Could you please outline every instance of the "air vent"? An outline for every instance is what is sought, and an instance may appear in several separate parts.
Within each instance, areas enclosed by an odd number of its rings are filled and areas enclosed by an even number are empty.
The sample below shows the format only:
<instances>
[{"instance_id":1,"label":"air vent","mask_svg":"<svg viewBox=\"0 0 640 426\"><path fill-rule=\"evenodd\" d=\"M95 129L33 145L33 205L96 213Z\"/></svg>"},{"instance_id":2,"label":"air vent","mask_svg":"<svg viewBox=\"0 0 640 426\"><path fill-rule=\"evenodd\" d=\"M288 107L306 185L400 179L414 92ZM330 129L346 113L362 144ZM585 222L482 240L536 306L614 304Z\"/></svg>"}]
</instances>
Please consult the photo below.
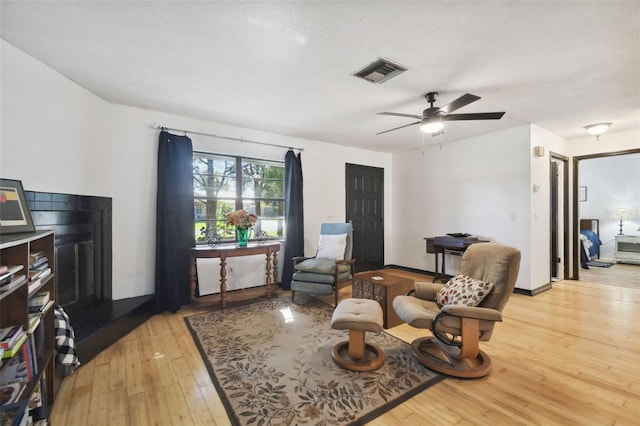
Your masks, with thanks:
<instances>
[{"instance_id":1,"label":"air vent","mask_svg":"<svg viewBox=\"0 0 640 426\"><path fill-rule=\"evenodd\" d=\"M362 78L370 82L378 84L382 83L394 77L407 70L408 69L385 58L380 58L352 75Z\"/></svg>"}]
</instances>

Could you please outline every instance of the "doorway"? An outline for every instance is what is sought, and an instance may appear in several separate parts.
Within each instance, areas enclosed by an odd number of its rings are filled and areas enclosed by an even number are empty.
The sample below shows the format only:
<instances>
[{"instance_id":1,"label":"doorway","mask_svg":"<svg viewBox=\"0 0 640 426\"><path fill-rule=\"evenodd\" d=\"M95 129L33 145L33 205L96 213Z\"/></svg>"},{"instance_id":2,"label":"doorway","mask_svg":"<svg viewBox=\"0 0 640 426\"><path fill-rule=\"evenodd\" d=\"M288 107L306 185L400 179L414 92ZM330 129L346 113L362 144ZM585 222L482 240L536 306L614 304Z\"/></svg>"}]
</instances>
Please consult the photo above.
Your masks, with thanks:
<instances>
[{"instance_id":1,"label":"doorway","mask_svg":"<svg viewBox=\"0 0 640 426\"><path fill-rule=\"evenodd\" d=\"M355 267L356 272L380 269L384 266L384 196L384 169L380 168L353 164L346 164L345 180L346 184L346 220L352 222L353 228L353 256L356 260Z\"/></svg>"},{"instance_id":2,"label":"doorway","mask_svg":"<svg viewBox=\"0 0 640 426\"><path fill-rule=\"evenodd\" d=\"M579 186L586 185L582 180L580 169L583 164L582 160L597 160L611 157L630 158L640 155L640 149L632 149L628 150L593 154L573 157L573 171L572 176L573 202L572 253L573 257L572 268L572 278L580 280L580 239L579 218L592 217L600 219L600 228L603 232L599 236L604 244L612 244L612 235L617 232L617 227L608 234L604 228L610 220L607 212L615 206L605 201L602 205L597 205L595 212L585 207L586 202L592 203L600 200L591 196L594 192L590 187L584 200L579 201ZM632 179L627 181L621 186L609 185L604 192L608 194L624 194L637 192L638 179ZM615 274L606 272L611 270L602 270L597 281L607 284L606 279L608 275L612 276L611 281L615 281ZM636 287L640 282L637 278L640 274L634 273L631 281ZM621 200L626 200L629 196L622 196ZM611 173L612 176L618 173Z\"/></svg>"}]
</instances>

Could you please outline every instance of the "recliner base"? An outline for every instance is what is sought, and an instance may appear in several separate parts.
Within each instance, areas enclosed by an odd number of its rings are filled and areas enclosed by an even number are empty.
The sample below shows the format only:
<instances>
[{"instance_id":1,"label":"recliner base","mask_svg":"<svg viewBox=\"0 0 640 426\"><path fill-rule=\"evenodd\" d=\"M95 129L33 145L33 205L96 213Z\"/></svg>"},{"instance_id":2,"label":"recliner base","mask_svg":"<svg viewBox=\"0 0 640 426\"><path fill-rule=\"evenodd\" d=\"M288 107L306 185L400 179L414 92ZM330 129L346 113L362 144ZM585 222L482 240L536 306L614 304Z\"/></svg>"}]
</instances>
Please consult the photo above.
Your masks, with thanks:
<instances>
[{"instance_id":1,"label":"recliner base","mask_svg":"<svg viewBox=\"0 0 640 426\"><path fill-rule=\"evenodd\" d=\"M492 363L491 359L487 354L480 350L475 358L458 358L460 349L454 346L447 346L431 335L414 340L411 345L412 352L419 362L426 367L432 370L448 375L461 378L479 378L488 375L492 368Z\"/></svg>"}]
</instances>

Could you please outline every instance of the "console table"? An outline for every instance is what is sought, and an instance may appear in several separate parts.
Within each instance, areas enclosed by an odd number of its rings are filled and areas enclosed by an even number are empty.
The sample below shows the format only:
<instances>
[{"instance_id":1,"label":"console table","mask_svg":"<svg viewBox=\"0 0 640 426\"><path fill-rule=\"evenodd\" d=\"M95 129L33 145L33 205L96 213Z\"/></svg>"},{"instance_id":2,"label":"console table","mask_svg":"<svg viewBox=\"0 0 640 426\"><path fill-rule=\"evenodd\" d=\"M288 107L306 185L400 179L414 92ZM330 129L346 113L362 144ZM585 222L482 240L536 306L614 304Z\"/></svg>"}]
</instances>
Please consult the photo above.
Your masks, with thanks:
<instances>
[{"instance_id":1,"label":"console table","mask_svg":"<svg viewBox=\"0 0 640 426\"><path fill-rule=\"evenodd\" d=\"M475 237L463 237L440 236L436 237L426 237L426 253L435 253L435 274L432 282L435 282L440 279L448 279L449 276L445 273L445 254L450 253L448 254L462 255L470 245L475 243L488 242L487 240L480 240ZM441 272L438 271L439 267L439 254L442 254L442 265Z\"/></svg>"},{"instance_id":2,"label":"console table","mask_svg":"<svg viewBox=\"0 0 640 426\"><path fill-rule=\"evenodd\" d=\"M220 280L221 284L220 289L220 301L222 309L226 309L226 302L225 298L226 288L226 258L231 257L246 256L264 254L266 258L266 280L267 298L271 299L271 286L272 282L277 284L278 272L278 268L277 253L280 249L280 242L272 242L263 244L255 243L248 244L247 247L239 247L235 244L229 244L212 247L207 245L198 246L191 248L190 253L191 258L190 279L191 302L196 304L197 300L195 293L196 283L196 259L201 258L220 258Z\"/></svg>"}]
</instances>

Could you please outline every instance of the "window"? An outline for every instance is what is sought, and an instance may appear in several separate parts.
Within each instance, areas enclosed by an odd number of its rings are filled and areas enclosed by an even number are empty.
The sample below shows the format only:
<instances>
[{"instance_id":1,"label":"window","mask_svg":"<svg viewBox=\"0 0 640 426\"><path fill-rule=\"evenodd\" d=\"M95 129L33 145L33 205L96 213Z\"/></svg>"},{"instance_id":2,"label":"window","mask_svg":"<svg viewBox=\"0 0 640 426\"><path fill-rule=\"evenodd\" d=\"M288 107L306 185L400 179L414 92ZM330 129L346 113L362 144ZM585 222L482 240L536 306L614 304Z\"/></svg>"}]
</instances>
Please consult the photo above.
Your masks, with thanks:
<instances>
[{"instance_id":1,"label":"window","mask_svg":"<svg viewBox=\"0 0 640 426\"><path fill-rule=\"evenodd\" d=\"M198 243L206 243L210 231L215 231L222 241L236 241L235 228L226 224L226 213L241 209L257 215L260 219L254 228L252 238L262 232L270 239L281 238L285 236L284 209L284 163L280 162L198 152L194 152L193 159L195 235Z\"/></svg>"}]
</instances>

